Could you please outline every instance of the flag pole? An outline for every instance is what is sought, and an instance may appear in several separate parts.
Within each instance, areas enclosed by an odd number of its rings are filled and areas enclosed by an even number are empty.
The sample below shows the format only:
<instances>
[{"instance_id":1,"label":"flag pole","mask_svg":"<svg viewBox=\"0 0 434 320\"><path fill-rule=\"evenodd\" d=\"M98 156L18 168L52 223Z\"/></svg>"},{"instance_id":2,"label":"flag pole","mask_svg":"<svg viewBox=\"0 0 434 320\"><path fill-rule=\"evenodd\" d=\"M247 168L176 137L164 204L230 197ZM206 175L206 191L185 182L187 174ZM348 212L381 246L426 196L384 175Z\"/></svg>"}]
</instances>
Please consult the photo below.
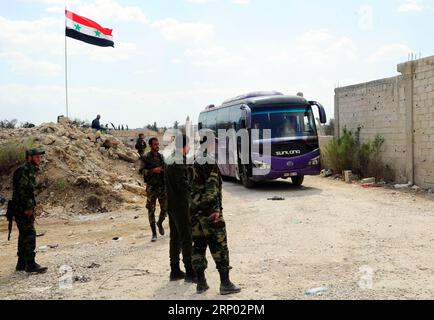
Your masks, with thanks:
<instances>
[{"instance_id":1,"label":"flag pole","mask_svg":"<svg viewBox=\"0 0 434 320\"><path fill-rule=\"evenodd\" d=\"M65 7L65 49L65 94L66 112L66 116L68 119L69 115L69 110L68 91L68 68L67 49L67 45L66 26L67 28L66 21L66 12L67 8Z\"/></svg>"}]
</instances>

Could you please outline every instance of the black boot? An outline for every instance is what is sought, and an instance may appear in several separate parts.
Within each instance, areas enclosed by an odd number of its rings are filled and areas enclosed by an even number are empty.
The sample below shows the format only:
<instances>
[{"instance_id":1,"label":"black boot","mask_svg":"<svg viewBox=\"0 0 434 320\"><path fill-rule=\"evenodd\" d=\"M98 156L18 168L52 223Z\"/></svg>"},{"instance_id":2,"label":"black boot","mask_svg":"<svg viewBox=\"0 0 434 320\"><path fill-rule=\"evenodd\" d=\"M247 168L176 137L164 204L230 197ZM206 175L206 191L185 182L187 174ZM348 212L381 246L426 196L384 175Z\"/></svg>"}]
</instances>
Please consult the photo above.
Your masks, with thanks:
<instances>
[{"instance_id":1,"label":"black boot","mask_svg":"<svg viewBox=\"0 0 434 320\"><path fill-rule=\"evenodd\" d=\"M21 271L25 271L26 267L26 264L24 258L19 256L18 259L18 261L16 267L16 271L21 272Z\"/></svg>"},{"instance_id":2,"label":"black boot","mask_svg":"<svg viewBox=\"0 0 434 320\"><path fill-rule=\"evenodd\" d=\"M152 242L156 242L157 240L157 236L156 225L154 224L155 225L151 225L152 234L152 238L151 240Z\"/></svg>"},{"instance_id":3,"label":"black boot","mask_svg":"<svg viewBox=\"0 0 434 320\"><path fill-rule=\"evenodd\" d=\"M196 274L191 266L190 267L186 267L186 269L185 282L190 283L197 283L197 279Z\"/></svg>"},{"instance_id":4,"label":"black boot","mask_svg":"<svg viewBox=\"0 0 434 320\"><path fill-rule=\"evenodd\" d=\"M25 271L28 273L39 273L39 274L47 272L48 268L44 267L42 267L38 264L36 263L34 259L31 260L26 262L26 266Z\"/></svg>"},{"instance_id":5,"label":"black boot","mask_svg":"<svg viewBox=\"0 0 434 320\"><path fill-rule=\"evenodd\" d=\"M220 294L222 295L226 295L238 293L241 291L241 288L240 288L236 286L230 281L229 276L229 270L225 271L219 271L221 281L220 290Z\"/></svg>"},{"instance_id":6,"label":"black boot","mask_svg":"<svg viewBox=\"0 0 434 320\"><path fill-rule=\"evenodd\" d=\"M177 281L185 279L185 273L180 270L179 264L172 264L171 267L170 281Z\"/></svg>"},{"instance_id":7,"label":"black boot","mask_svg":"<svg viewBox=\"0 0 434 320\"><path fill-rule=\"evenodd\" d=\"M206 292L209 288L205 276L205 272L203 271L197 271L197 294L201 294Z\"/></svg>"},{"instance_id":8,"label":"black boot","mask_svg":"<svg viewBox=\"0 0 434 320\"><path fill-rule=\"evenodd\" d=\"M161 236L164 236L165 235L165 231L163 225L164 220L160 218L157 224L158 229Z\"/></svg>"}]
</instances>

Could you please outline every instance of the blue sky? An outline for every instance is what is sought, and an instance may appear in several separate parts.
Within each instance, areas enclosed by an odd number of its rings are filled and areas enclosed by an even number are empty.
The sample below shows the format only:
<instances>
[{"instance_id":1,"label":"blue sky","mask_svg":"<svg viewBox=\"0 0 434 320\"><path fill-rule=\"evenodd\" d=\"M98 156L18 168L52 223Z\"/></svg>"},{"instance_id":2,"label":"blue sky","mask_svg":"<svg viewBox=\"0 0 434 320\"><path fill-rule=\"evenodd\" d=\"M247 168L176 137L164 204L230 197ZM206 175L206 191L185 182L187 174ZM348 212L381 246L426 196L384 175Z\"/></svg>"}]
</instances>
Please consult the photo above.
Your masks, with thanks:
<instances>
[{"instance_id":1,"label":"blue sky","mask_svg":"<svg viewBox=\"0 0 434 320\"><path fill-rule=\"evenodd\" d=\"M36 123L55 121L57 116L65 113L64 88L64 7L114 30L115 48L98 48L68 38L70 105L71 117L92 120L97 113L103 114L103 122L123 123L133 127L140 127L155 121L160 125L171 126L176 119L182 123L189 114L194 120L205 106L212 103L217 104L228 98L248 91L265 90L277 90L289 94L304 92L307 98L320 101L325 105L329 116L333 116L333 98L335 85L343 86L396 75L396 65L407 60L410 51L425 56L434 55L434 42L430 41L434 23L434 0L330 1L272 0L59 0L16 0L0 2L0 118L15 118Z\"/></svg>"}]
</instances>

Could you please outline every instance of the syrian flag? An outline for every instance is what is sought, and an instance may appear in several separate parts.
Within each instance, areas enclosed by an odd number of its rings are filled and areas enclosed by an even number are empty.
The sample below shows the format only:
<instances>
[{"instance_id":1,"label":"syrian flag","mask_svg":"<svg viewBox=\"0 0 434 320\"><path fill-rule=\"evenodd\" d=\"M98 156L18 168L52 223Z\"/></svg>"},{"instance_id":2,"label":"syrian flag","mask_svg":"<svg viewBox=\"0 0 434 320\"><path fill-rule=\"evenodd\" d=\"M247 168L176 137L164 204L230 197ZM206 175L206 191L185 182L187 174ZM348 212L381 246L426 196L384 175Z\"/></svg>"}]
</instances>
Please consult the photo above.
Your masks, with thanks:
<instances>
[{"instance_id":1,"label":"syrian flag","mask_svg":"<svg viewBox=\"0 0 434 320\"><path fill-rule=\"evenodd\" d=\"M101 26L97 23L91 20L76 14L65 9L66 21L66 36L81 41L94 45L104 47L114 47L114 43L112 33L112 29L105 28Z\"/></svg>"}]
</instances>

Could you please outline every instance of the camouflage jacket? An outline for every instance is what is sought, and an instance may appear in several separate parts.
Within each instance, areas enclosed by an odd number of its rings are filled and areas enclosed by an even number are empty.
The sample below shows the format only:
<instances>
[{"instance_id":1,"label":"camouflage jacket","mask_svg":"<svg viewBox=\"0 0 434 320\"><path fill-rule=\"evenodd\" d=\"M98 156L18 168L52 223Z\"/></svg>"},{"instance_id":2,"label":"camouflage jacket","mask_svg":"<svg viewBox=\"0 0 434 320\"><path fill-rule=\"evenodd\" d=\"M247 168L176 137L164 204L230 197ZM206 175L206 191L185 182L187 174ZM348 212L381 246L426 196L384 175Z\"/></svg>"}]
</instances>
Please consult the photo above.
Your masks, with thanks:
<instances>
[{"instance_id":1,"label":"camouflage jacket","mask_svg":"<svg viewBox=\"0 0 434 320\"><path fill-rule=\"evenodd\" d=\"M36 179L36 175L39 170L40 169L30 163L26 163L15 171L13 177L13 199L15 206L15 214L21 214L25 212L25 211L34 210L36 206L35 193Z\"/></svg>"},{"instance_id":2,"label":"camouflage jacket","mask_svg":"<svg viewBox=\"0 0 434 320\"><path fill-rule=\"evenodd\" d=\"M142 165L140 171L144 176L144 180L148 185L164 187L164 171L159 174L150 172L152 171L150 170L160 167L164 170L164 160L163 156L159 153L153 154L155 153L149 152L144 156L142 158Z\"/></svg>"},{"instance_id":3,"label":"camouflage jacket","mask_svg":"<svg viewBox=\"0 0 434 320\"><path fill-rule=\"evenodd\" d=\"M208 216L216 212L222 213L223 209L222 204L222 179L220 171L217 164L208 164L214 162L209 162L206 164L200 164L195 161L193 173L191 196L192 197L191 210L191 215L201 215Z\"/></svg>"}]
</instances>

